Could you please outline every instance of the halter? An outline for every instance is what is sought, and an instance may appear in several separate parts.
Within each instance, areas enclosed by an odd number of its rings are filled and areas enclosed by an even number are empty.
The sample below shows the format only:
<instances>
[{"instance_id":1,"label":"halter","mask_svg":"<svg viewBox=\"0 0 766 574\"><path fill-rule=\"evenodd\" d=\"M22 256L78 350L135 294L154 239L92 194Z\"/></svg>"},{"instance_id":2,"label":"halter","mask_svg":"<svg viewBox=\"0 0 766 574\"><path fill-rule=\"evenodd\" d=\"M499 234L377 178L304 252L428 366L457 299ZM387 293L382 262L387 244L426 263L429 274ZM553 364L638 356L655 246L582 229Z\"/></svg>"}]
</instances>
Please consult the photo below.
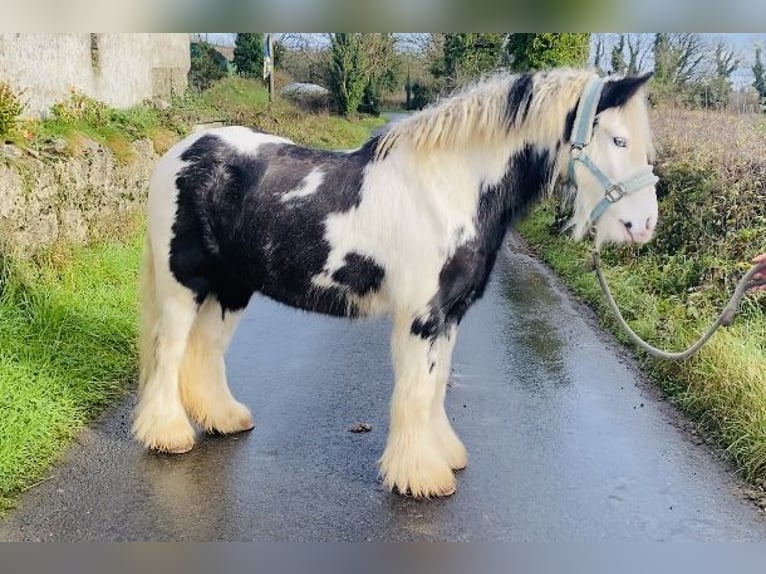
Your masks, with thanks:
<instances>
[{"instance_id":1,"label":"halter","mask_svg":"<svg viewBox=\"0 0 766 574\"><path fill-rule=\"evenodd\" d=\"M568 178L575 186L575 162L580 162L596 177L605 190L605 196L592 211L589 218L590 228L593 229L595 223L608 207L623 197L658 181L651 166L644 168L625 181L614 183L593 163L584 150L591 140L596 111L603 85L603 81L598 78L590 80L582 95L575 119L571 141L571 156L568 167ZM608 303L620 326L634 343L649 354L657 358L667 360L684 360L697 353L719 327L731 325L738 310L740 301L748 290L764 284L764 280L755 278L757 274L765 272L766 263L753 266L741 280L731 298L711 327L693 344L682 351L672 352L661 350L649 344L633 331L623 317L614 299L600 265L599 248L595 247L592 251L592 265Z\"/></svg>"},{"instance_id":2,"label":"halter","mask_svg":"<svg viewBox=\"0 0 766 574\"><path fill-rule=\"evenodd\" d=\"M590 158L584 150L591 142L592 135L596 112L604 82L599 78L592 78L586 86L581 97L575 118L571 140L571 155L568 167L568 178L576 187L575 168L575 162L579 162L595 176L605 191L605 196L592 211L589 217L589 227L593 227L597 221L610 205L618 201L625 196L657 182L658 178L654 175L652 166L645 167L626 180L619 182L613 182Z\"/></svg>"}]
</instances>

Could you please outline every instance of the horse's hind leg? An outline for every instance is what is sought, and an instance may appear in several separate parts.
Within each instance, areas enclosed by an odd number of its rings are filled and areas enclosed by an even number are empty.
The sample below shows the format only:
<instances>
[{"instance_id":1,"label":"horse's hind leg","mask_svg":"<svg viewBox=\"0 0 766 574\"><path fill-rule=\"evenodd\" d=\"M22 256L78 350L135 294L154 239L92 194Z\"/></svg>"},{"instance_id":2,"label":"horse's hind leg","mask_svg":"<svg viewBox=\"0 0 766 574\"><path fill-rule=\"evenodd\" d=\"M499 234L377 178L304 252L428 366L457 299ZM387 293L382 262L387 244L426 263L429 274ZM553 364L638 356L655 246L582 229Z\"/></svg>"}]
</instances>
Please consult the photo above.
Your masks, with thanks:
<instances>
[{"instance_id":1,"label":"horse's hind leg","mask_svg":"<svg viewBox=\"0 0 766 574\"><path fill-rule=\"evenodd\" d=\"M433 404L439 392L440 371L436 369L442 343L441 336L434 340L430 337L424 338L411 332L412 318L408 316L395 319L392 341L392 353L396 380L391 403L390 429L386 447L380 461L381 471L386 487L417 498L450 495L456 490L456 480L442 443L434 430L432 416Z\"/></svg>"},{"instance_id":2,"label":"horse's hind leg","mask_svg":"<svg viewBox=\"0 0 766 574\"><path fill-rule=\"evenodd\" d=\"M438 373L436 391L431 406L431 413L432 429L441 448L452 469L457 470L463 469L467 464L467 455L465 447L453 429L446 412L444 403L451 364L452 353L457 337L457 326L452 326L446 335L437 340L439 346L435 369Z\"/></svg>"},{"instance_id":3,"label":"horse's hind leg","mask_svg":"<svg viewBox=\"0 0 766 574\"><path fill-rule=\"evenodd\" d=\"M252 417L248 408L235 400L229 389L226 378L224 355L241 316L241 312L228 312L224 314L220 303L210 295L201 307L191 333L182 364L180 377L181 399L188 414L199 423L206 431L227 434L253 429Z\"/></svg>"},{"instance_id":4,"label":"horse's hind leg","mask_svg":"<svg viewBox=\"0 0 766 574\"><path fill-rule=\"evenodd\" d=\"M155 275L155 263L151 249L147 246L142 274L140 343L141 367L139 398L132 428L134 436L147 447L158 451L177 453L189 451L194 444L195 432L188 419L180 399L178 380L180 367L187 343L187 339L197 313L197 305L191 292L174 280L167 268L158 268Z\"/></svg>"}]
</instances>

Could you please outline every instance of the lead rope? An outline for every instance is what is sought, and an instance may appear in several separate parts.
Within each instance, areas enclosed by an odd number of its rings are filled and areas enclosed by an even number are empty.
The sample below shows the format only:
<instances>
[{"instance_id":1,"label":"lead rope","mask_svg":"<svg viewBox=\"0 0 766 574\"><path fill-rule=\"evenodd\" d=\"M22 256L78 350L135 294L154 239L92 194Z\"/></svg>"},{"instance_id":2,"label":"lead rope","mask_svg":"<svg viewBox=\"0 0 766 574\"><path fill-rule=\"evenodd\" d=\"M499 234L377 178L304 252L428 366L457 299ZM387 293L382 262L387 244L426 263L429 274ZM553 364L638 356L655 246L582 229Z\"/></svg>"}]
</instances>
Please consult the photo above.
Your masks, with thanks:
<instances>
[{"instance_id":1,"label":"lead rope","mask_svg":"<svg viewBox=\"0 0 766 574\"><path fill-rule=\"evenodd\" d=\"M710 328L693 344L683 351L675 352L664 351L653 346L646 342L633 331L623 317L612 295L600 265L600 255L598 249L592 249L592 263L601 287L612 311L617 319L619 324L634 343L649 354L660 359L678 361L686 359L697 353L700 349L722 325L727 327L732 324L738 309L740 301L749 289L766 284L766 279L757 280L752 278L759 272L766 271L766 263L754 265L741 279L729 301Z\"/></svg>"}]
</instances>

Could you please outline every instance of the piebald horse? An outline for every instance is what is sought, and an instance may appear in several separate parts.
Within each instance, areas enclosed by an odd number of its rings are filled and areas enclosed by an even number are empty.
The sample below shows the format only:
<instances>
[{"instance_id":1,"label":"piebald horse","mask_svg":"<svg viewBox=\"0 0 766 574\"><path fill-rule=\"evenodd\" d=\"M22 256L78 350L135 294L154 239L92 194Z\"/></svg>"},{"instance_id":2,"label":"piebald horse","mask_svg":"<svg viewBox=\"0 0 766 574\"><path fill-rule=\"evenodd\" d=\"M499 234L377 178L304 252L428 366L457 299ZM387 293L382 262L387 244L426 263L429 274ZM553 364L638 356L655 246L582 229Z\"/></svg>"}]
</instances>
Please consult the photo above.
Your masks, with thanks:
<instances>
[{"instance_id":1,"label":"piebald horse","mask_svg":"<svg viewBox=\"0 0 766 574\"><path fill-rule=\"evenodd\" d=\"M223 127L193 134L174 146L160 159L149 184L147 241L142 271L139 400L133 420L133 434L146 448L173 453L189 451L195 443L195 422L208 432L235 433L254 428L250 410L231 396L223 358L242 312L255 292L298 309L348 318L392 316L391 350L395 377L387 443L378 464L386 487L414 497L448 496L457 490L454 470L467 466L467 453L445 413L444 398L459 322L485 289L508 227L561 181L568 184L573 204L572 235L579 241L592 231L597 243L647 242L657 225L658 209L651 163L654 154L643 88L650 76L600 79L590 71L564 69L519 75L499 75L480 82L397 123L354 151L327 151L301 147L284 138L241 127Z\"/></svg>"}]
</instances>

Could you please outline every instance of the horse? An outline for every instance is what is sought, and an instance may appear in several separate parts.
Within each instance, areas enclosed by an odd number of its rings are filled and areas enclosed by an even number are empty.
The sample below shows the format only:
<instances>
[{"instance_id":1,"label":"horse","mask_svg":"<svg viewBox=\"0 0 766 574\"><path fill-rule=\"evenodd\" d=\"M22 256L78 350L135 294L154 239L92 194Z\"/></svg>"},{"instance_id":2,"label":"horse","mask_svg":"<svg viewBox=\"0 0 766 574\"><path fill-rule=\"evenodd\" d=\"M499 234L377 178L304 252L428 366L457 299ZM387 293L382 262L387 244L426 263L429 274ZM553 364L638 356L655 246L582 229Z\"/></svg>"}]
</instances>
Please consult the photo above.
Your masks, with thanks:
<instances>
[{"instance_id":1,"label":"horse","mask_svg":"<svg viewBox=\"0 0 766 574\"><path fill-rule=\"evenodd\" d=\"M650 75L600 78L590 70L568 68L521 74L502 73L483 79L396 123L355 150L331 151L302 147L285 138L241 126L226 126L195 133L176 144L159 160L151 177L147 206L147 229L140 290L139 399L133 415L132 434L149 450L178 454L192 449L197 434L193 422L209 433L230 434L253 429L251 411L231 395L223 358L242 313L255 292L296 309L351 319L388 316L392 319L391 349L394 377L387 442L378 464L383 484L391 491L417 498L443 497L456 492L456 471L467 465L467 450L451 426L444 403L451 358L462 317L483 294L508 228L560 184L568 188L572 204L571 235L578 242L591 234L601 243L644 243L651 240L658 218L655 178L635 175L651 171L654 151L644 88Z\"/></svg>"}]
</instances>

